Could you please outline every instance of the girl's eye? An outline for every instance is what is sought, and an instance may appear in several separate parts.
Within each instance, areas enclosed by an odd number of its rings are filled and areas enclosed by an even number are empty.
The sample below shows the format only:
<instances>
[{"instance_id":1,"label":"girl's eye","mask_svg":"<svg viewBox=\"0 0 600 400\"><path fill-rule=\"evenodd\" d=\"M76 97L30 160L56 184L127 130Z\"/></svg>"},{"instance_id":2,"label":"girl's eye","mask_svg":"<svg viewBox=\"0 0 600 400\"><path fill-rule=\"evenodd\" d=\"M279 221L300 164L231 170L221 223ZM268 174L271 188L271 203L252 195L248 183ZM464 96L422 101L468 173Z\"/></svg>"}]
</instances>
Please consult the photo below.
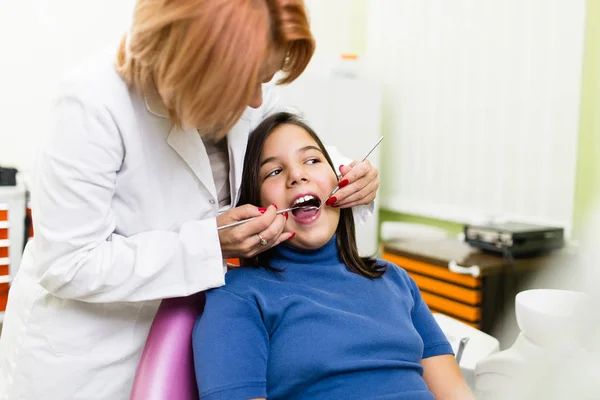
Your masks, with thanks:
<instances>
[{"instance_id":1,"label":"girl's eye","mask_svg":"<svg viewBox=\"0 0 600 400\"><path fill-rule=\"evenodd\" d=\"M315 164L320 162L320 159L317 158L313 158L308 160L305 162L308 164Z\"/></svg>"},{"instance_id":2,"label":"girl's eye","mask_svg":"<svg viewBox=\"0 0 600 400\"><path fill-rule=\"evenodd\" d=\"M281 173L281 170L279 169L277 169L273 171L268 174L267 174L266 178L273 176L275 176Z\"/></svg>"}]
</instances>

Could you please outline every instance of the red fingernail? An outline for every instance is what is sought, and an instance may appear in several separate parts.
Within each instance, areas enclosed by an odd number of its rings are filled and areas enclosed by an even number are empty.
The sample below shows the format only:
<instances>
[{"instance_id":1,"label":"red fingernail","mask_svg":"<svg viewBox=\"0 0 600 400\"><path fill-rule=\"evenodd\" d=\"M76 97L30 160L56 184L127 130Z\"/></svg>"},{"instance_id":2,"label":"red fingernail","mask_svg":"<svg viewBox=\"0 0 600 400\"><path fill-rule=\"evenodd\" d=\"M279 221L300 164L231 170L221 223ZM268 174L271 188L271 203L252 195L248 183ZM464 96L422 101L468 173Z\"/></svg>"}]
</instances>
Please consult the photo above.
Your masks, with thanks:
<instances>
[{"instance_id":1,"label":"red fingernail","mask_svg":"<svg viewBox=\"0 0 600 400\"><path fill-rule=\"evenodd\" d=\"M276 209L277 211L278 209L277 205L273 204L272 204Z\"/></svg>"},{"instance_id":2,"label":"red fingernail","mask_svg":"<svg viewBox=\"0 0 600 400\"><path fill-rule=\"evenodd\" d=\"M266 208L260 207L259 206L258 211L262 214L264 214L266 212Z\"/></svg>"},{"instance_id":3,"label":"red fingernail","mask_svg":"<svg viewBox=\"0 0 600 400\"><path fill-rule=\"evenodd\" d=\"M338 187L341 188L342 188L348 185L349 184L349 180L347 179L343 179L343 180L339 182Z\"/></svg>"},{"instance_id":4,"label":"red fingernail","mask_svg":"<svg viewBox=\"0 0 600 400\"><path fill-rule=\"evenodd\" d=\"M332 205L337 202L337 198L334 196L333 196L326 201L326 205L330 206L334 206Z\"/></svg>"},{"instance_id":5,"label":"red fingernail","mask_svg":"<svg viewBox=\"0 0 600 400\"><path fill-rule=\"evenodd\" d=\"M288 240L293 238L294 236L295 238L296 232L292 232L291 236L288 238Z\"/></svg>"},{"instance_id":6,"label":"red fingernail","mask_svg":"<svg viewBox=\"0 0 600 400\"><path fill-rule=\"evenodd\" d=\"M289 216L287 211L286 213L285 211L284 216L286 220L287 220Z\"/></svg>"}]
</instances>

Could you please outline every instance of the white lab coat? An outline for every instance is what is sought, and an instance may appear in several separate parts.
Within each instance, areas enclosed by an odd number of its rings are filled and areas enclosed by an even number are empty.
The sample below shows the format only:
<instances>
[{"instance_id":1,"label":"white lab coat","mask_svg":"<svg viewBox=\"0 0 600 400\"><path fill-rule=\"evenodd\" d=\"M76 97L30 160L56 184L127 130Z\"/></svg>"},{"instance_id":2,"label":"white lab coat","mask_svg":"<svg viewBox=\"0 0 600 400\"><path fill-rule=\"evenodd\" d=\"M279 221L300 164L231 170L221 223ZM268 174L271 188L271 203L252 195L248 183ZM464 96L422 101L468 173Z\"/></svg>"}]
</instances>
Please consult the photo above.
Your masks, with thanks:
<instances>
[{"instance_id":1,"label":"white lab coat","mask_svg":"<svg viewBox=\"0 0 600 400\"><path fill-rule=\"evenodd\" d=\"M20 269L12 286L0 344L0 399L42 399L55 400L78 399L128 399L138 360L160 299L188 295L224 284L224 265L216 228L217 196L208 157L201 139L195 130L185 131L172 127L159 104L128 89L113 68L114 53L106 52L92 58L71 72L61 85L50 132L41 149L32 191L35 237L27 246ZM228 135L232 203L237 201L248 134L275 107L276 97L271 87L265 87L263 107L256 109L248 108ZM368 216L370 208L366 207L358 212ZM349 161L338 158L335 165Z\"/></svg>"}]
</instances>

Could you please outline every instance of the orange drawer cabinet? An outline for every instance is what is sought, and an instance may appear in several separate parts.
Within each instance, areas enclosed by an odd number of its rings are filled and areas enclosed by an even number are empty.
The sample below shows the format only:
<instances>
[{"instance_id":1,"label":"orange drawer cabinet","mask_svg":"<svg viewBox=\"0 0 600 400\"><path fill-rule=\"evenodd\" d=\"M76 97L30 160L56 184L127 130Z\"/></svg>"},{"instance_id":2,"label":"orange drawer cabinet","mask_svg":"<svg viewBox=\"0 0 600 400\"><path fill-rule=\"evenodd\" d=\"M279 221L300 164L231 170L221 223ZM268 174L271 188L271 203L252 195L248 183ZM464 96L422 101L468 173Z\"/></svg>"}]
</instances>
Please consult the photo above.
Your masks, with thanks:
<instances>
[{"instance_id":1,"label":"orange drawer cabinet","mask_svg":"<svg viewBox=\"0 0 600 400\"><path fill-rule=\"evenodd\" d=\"M10 226L8 216L8 204L4 203L0 203L0 312L5 312L8 298L8 294L10 277L10 251L9 228Z\"/></svg>"},{"instance_id":2,"label":"orange drawer cabinet","mask_svg":"<svg viewBox=\"0 0 600 400\"><path fill-rule=\"evenodd\" d=\"M501 256L482 252L457 239L424 240L384 242L382 258L404 269L417 285L425 302L432 311L450 316L487 333L491 334L504 311L514 309L514 296L519 289L514 282L522 282L522 278L535 271L549 258L545 256L517 260L514 269L508 267ZM451 262L463 267L477 266L479 273L474 276L453 272L448 268Z\"/></svg>"},{"instance_id":3,"label":"orange drawer cabinet","mask_svg":"<svg viewBox=\"0 0 600 400\"><path fill-rule=\"evenodd\" d=\"M0 166L0 323L3 319L4 313L6 306L10 284L19 267L22 255L25 236L26 190L24 184L19 177L19 175L15 175L15 170L10 168L4 168Z\"/></svg>"}]
</instances>

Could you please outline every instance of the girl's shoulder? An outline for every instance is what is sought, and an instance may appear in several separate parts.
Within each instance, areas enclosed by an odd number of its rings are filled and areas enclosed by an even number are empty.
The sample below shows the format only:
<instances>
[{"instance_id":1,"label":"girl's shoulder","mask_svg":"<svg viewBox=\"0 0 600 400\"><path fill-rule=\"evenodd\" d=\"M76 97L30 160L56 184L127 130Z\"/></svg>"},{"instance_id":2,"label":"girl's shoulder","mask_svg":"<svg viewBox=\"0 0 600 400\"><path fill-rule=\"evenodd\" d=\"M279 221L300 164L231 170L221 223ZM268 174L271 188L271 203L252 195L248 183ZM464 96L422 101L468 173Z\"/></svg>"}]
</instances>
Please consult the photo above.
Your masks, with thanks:
<instances>
[{"instance_id":1,"label":"girl's shoulder","mask_svg":"<svg viewBox=\"0 0 600 400\"><path fill-rule=\"evenodd\" d=\"M377 259L378 263L386 266L386 272L383 276L383 278L392 280L399 284L410 287L411 291L416 285L413 280L405 269L389 261L382 259Z\"/></svg>"},{"instance_id":2,"label":"girl's shoulder","mask_svg":"<svg viewBox=\"0 0 600 400\"><path fill-rule=\"evenodd\" d=\"M378 258L376 259L378 264L386 267L386 273L390 273L392 275L397 276L408 277L406 270L390 261L384 259Z\"/></svg>"}]
</instances>

